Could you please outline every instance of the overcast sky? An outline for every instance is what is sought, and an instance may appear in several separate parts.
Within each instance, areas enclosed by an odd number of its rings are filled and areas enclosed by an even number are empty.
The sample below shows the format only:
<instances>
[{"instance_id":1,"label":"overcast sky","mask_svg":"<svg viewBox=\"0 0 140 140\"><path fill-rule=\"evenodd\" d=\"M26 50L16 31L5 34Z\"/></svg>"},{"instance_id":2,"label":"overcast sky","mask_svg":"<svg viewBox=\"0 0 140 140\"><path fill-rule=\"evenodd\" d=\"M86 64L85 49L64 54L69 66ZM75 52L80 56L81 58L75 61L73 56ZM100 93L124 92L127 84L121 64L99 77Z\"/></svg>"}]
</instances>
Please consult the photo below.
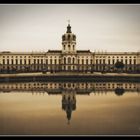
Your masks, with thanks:
<instances>
[{"instance_id":1,"label":"overcast sky","mask_svg":"<svg viewBox=\"0 0 140 140\"><path fill-rule=\"evenodd\" d=\"M70 19L72 28L72 32L77 35L77 49L89 49L92 51L111 51L115 52L126 51L134 51L132 52L140 51L140 5L115 5L85 4L67 4L60 4L56 5L52 4L28 5L15 5L0 5L0 51L46 51L49 49L62 49L61 41L62 34L66 33L66 28L68 23L67 20Z\"/></svg>"}]
</instances>

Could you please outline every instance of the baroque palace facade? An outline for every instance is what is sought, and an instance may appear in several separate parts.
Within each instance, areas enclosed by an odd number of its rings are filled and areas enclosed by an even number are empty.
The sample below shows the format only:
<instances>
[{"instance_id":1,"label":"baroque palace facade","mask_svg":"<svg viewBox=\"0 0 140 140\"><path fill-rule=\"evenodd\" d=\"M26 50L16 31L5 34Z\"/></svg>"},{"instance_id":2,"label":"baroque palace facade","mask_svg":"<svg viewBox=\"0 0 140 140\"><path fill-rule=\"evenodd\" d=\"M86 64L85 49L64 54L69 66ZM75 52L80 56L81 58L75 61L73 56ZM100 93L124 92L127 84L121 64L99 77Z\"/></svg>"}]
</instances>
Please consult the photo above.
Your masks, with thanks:
<instances>
[{"instance_id":1,"label":"baroque palace facade","mask_svg":"<svg viewBox=\"0 0 140 140\"><path fill-rule=\"evenodd\" d=\"M66 33L62 36L62 50L48 50L48 52L37 52L39 53L33 52L7 52L9 51L0 52L0 73L15 72L51 72L51 73L67 71L68 72L85 72L83 73L96 71L99 72L116 72L117 68L115 67L115 63L118 62L122 62L124 65L122 72L129 72L140 73L140 52L124 52L120 53L106 52L92 52L89 50L76 50L76 35L71 32L71 28L70 24L68 24Z\"/></svg>"}]
</instances>

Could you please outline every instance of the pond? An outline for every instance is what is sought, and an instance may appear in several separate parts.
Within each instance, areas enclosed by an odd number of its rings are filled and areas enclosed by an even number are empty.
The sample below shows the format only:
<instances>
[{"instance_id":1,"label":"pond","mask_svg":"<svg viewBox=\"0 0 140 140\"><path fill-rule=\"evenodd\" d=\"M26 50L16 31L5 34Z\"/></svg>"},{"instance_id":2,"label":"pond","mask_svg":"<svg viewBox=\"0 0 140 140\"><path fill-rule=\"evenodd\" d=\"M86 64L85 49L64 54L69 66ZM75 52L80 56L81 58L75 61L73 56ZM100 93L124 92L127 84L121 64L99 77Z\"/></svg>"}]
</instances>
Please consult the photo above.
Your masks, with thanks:
<instances>
[{"instance_id":1,"label":"pond","mask_svg":"<svg viewBox=\"0 0 140 140\"><path fill-rule=\"evenodd\" d=\"M35 82L1 83L0 86L0 135L140 135L140 83L120 82L78 82Z\"/></svg>"}]
</instances>

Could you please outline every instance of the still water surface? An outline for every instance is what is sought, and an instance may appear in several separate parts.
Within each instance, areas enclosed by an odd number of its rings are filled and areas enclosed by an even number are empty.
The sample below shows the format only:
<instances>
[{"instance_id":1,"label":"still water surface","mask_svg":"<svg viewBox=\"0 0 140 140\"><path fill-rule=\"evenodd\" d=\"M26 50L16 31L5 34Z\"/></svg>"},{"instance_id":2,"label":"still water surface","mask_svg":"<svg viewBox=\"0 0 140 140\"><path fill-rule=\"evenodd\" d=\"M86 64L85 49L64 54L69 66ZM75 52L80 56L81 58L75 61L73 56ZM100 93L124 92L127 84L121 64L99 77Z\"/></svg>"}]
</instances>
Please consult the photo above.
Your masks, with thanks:
<instances>
[{"instance_id":1,"label":"still water surface","mask_svg":"<svg viewBox=\"0 0 140 140\"><path fill-rule=\"evenodd\" d=\"M0 83L0 135L135 135L140 135L140 84L138 83L107 82L100 82L94 83L82 82L80 83L76 82L72 83L58 82L54 83L52 82L32 82L28 83Z\"/></svg>"}]
</instances>

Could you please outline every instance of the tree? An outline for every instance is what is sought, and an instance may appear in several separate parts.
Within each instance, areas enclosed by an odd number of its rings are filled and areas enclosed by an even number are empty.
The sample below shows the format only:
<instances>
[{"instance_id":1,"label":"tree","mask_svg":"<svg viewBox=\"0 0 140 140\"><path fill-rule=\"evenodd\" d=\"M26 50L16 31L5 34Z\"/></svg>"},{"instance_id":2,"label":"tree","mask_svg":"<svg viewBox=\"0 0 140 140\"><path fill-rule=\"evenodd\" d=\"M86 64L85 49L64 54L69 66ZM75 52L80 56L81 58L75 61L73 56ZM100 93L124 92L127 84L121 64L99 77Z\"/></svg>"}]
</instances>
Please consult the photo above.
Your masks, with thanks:
<instances>
[{"instance_id":1,"label":"tree","mask_svg":"<svg viewBox=\"0 0 140 140\"><path fill-rule=\"evenodd\" d=\"M118 60L115 64L115 66L117 69L121 69L121 71L124 67L124 66L123 62L119 61Z\"/></svg>"},{"instance_id":2,"label":"tree","mask_svg":"<svg viewBox=\"0 0 140 140\"><path fill-rule=\"evenodd\" d=\"M115 90L115 94L119 96L123 95L125 91L123 88L118 88L118 86Z\"/></svg>"}]
</instances>

